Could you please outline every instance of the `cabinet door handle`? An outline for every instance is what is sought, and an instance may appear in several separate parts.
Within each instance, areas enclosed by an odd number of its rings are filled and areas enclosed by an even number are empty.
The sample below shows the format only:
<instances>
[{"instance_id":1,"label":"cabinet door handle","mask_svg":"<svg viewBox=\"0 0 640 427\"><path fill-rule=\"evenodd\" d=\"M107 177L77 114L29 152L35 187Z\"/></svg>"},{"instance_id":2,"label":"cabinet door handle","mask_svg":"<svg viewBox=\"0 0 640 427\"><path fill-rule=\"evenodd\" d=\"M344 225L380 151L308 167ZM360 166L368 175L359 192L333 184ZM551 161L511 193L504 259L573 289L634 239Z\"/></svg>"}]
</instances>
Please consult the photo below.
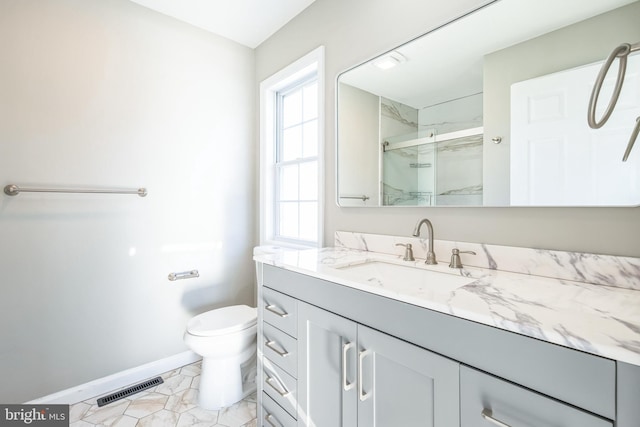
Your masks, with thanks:
<instances>
[{"instance_id":1,"label":"cabinet door handle","mask_svg":"<svg viewBox=\"0 0 640 427\"><path fill-rule=\"evenodd\" d=\"M290 393L282 383L276 379L268 375L267 376L266 383L277 392L280 396L284 397L290 394ZM278 387L273 383L278 383ZM282 388L282 390L279 389Z\"/></svg>"},{"instance_id":2,"label":"cabinet door handle","mask_svg":"<svg viewBox=\"0 0 640 427\"><path fill-rule=\"evenodd\" d=\"M497 426L502 427L511 427L510 425L503 422L493 417L492 410L490 409L486 409L486 408L481 412L481 416L487 421Z\"/></svg>"},{"instance_id":3,"label":"cabinet door handle","mask_svg":"<svg viewBox=\"0 0 640 427\"><path fill-rule=\"evenodd\" d=\"M359 400L364 401L368 399L371 395L371 393L364 393L363 386L363 375L362 370L363 362L364 358L368 356L371 352L371 350L367 350L359 352L358 363L358 371L359 393Z\"/></svg>"},{"instance_id":4,"label":"cabinet door handle","mask_svg":"<svg viewBox=\"0 0 640 427\"><path fill-rule=\"evenodd\" d=\"M265 309L278 316L282 318L285 318L289 316L289 313L274 305L268 304L265 307Z\"/></svg>"},{"instance_id":5,"label":"cabinet door handle","mask_svg":"<svg viewBox=\"0 0 640 427\"><path fill-rule=\"evenodd\" d=\"M278 425L274 424L275 423L271 420L276 418L271 414L267 413L266 417L265 415L265 420L273 427L279 427Z\"/></svg>"},{"instance_id":6,"label":"cabinet door handle","mask_svg":"<svg viewBox=\"0 0 640 427\"><path fill-rule=\"evenodd\" d=\"M275 353L284 358L285 357L289 355L289 352L280 350L276 347L274 346L275 342L276 341L268 341L265 343L265 347L266 346L275 352Z\"/></svg>"},{"instance_id":7,"label":"cabinet door handle","mask_svg":"<svg viewBox=\"0 0 640 427\"><path fill-rule=\"evenodd\" d=\"M347 356L349 349L354 348L354 342L350 342L343 344L342 355L342 365L343 387L344 391L347 391L353 388L355 384L353 383L348 383L347 374Z\"/></svg>"}]
</instances>

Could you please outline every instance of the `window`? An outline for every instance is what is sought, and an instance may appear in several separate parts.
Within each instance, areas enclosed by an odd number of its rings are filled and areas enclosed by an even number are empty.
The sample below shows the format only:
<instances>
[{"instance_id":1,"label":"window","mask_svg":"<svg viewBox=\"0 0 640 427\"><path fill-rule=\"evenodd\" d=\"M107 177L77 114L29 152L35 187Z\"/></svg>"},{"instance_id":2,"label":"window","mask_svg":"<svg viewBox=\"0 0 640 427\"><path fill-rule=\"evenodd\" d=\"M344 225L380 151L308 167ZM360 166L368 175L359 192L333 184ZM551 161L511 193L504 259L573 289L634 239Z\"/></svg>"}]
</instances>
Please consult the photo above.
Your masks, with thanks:
<instances>
[{"instance_id":1,"label":"window","mask_svg":"<svg viewBox=\"0 0 640 427\"><path fill-rule=\"evenodd\" d=\"M322 233L322 187L321 183L322 151L322 86L321 64L323 49L319 48L265 81L261 85L261 213L260 224L261 244L274 244L296 246L320 246Z\"/></svg>"},{"instance_id":2,"label":"window","mask_svg":"<svg viewBox=\"0 0 640 427\"><path fill-rule=\"evenodd\" d=\"M276 108L276 174L276 193L275 207L276 211L275 238L315 243L318 238L318 111L317 106L318 88L316 74L296 84L293 88L278 92Z\"/></svg>"}]
</instances>

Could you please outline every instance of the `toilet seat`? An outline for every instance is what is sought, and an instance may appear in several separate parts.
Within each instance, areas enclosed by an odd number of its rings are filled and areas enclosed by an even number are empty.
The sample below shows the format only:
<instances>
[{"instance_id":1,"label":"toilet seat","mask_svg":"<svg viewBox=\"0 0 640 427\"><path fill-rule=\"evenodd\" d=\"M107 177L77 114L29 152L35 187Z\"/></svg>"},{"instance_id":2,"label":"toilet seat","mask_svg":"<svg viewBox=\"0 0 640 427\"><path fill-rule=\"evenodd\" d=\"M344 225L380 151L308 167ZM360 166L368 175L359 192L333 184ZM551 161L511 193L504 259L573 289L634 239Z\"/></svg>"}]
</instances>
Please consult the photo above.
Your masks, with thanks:
<instances>
[{"instance_id":1,"label":"toilet seat","mask_svg":"<svg viewBox=\"0 0 640 427\"><path fill-rule=\"evenodd\" d=\"M244 305L236 305L213 310L203 313L192 318L187 325L187 333L199 336L216 336L229 334L249 328L257 324L257 309Z\"/></svg>"}]
</instances>

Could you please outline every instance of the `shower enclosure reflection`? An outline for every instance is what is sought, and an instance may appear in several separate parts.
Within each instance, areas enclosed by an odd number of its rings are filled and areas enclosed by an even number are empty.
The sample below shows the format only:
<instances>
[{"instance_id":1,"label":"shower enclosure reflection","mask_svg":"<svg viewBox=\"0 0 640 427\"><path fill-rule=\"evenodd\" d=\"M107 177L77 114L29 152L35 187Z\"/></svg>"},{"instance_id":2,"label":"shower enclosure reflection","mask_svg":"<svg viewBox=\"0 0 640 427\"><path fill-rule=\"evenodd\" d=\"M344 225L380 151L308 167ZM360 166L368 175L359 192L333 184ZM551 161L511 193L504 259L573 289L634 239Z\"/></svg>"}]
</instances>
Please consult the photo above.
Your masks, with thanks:
<instances>
[{"instance_id":1,"label":"shower enclosure reflection","mask_svg":"<svg viewBox=\"0 0 640 427\"><path fill-rule=\"evenodd\" d=\"M524 0L517 2L498 0L436 30L342 73L337 80L337 190L339 206L640 206L640 150L631 153L627 162L620 161L640 111L640 54L629 57L626 81L617 110L605 127L595 130L586 124L589 96L604 58L620 43L640 41L640 0L609 0L587 3L580 0ZM609 99L615 80L613 71L602 87L601 98Z\"/></svg>"},{"instance_id":2,"label":"shower enclosure reflection","mask_svg":"<svg viewBox=\"0 0 640 427\"><path fill-rule=\"evenodd\" d=\"M381 155L382 205L387 206L399 205L408 206L465 205L477 205L482 203L482 151L483 131L481 127L438 135L434 129L425 137L398 142L384 141L381 145Z\"/></svg>"}]
</instances>

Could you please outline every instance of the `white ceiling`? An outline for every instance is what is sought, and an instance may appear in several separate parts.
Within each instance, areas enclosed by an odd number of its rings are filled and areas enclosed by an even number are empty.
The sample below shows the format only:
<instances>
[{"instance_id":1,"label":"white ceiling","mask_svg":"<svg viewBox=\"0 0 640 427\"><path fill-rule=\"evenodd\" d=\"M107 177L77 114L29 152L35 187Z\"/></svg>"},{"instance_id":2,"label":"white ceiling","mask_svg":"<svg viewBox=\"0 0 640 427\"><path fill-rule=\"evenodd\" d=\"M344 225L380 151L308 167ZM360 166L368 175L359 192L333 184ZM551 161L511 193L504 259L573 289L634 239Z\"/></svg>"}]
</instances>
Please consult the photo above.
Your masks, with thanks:
<instances>
[{"instance_id":1,"label":"white ceiling","mask_svg":"<svg viewBox=\"0 0 640 427\"><path fill-rule=\"evenodd\" d=\"M171 0L130 0L141 5L216 34L235 41L251 48L256 47L316 0Z\"/></svg>"}]
</instances>

